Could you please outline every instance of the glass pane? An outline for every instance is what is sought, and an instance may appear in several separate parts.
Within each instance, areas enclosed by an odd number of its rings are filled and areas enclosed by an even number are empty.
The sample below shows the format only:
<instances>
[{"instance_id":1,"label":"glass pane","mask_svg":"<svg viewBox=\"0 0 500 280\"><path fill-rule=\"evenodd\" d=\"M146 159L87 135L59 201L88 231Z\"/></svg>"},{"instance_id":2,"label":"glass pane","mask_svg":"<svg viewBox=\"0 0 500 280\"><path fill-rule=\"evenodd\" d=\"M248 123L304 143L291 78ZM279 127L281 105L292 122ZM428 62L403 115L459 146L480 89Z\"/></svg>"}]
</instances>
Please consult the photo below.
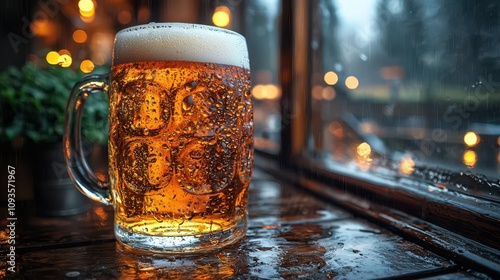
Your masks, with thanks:
<instances>
[{"instance_id":1,"label":"glass pane","mask_svg":"<svg viewBox=\"0 0 500 280\"><path fill-rule=\"evenodd\" d=\"M499 201L500 150L500 7L496 1L370 0L316 0L312 6L311 42L312 66L310 93L312 107L309 122L310 134L309 152L338 171L353 173L364 177L359 171L391 178L411 178L431 183L430 191L459 191Z\"/></svg>"},{"instance_id":2,"label":"glass pane","mask_svg":"<svg viewBox=\"0 0 500 280\"><path fill-rule=\"evenodd\" d=\"M254 116L255 144L256 148L277 152L279 148L281 125L280 101L281 93L281 89L279 85L279 24L280 2L277 0L259 0L257 1L248 1L248 6L246 12L246 36L249 49L251 73L253 86L252 91L254 99Z\"/></svg>"}]
</instances>

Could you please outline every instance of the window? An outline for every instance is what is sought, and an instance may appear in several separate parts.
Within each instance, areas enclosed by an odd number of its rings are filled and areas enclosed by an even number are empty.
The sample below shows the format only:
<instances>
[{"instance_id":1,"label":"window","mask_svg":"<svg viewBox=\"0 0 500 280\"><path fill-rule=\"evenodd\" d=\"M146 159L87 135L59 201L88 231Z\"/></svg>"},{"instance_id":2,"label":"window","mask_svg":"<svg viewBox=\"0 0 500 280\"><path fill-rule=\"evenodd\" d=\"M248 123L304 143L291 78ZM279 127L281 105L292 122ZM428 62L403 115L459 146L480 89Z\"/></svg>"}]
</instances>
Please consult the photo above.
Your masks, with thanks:
<instances>
[{"instance_id":1,"label":"window","mask_svg":"<svg viewBox=\"0 0 500 280\"><path fill-rule=\"evenodd\" d=\"M384 173L394 171L394 175L429 181L439 187L499 201L497 190L500 167L500 104L498 52L500 29L500 7L492 2L488 5L474 1L422 1L375 0L367 1L319 1L311 30L321 30L312 33L311 44L313 61L310 93L312 98L311 106L319 110L311 110L310 126L312 134L311 153L322 156L327 165L342 162L356 170ZM475 180L476 190L470 190L466 185Z\"/></svg>"},{"instance_id":2,"label":"window","mask_svg":"<svg viewBox=\"0 0 500 280\"><path fill-rule=\"evenodd\" d=\"M290 130L288 137L283 139L282 148L287 141L292 142L289 150L281 150L281 163L332 187L355 193L403 211L494 247L499 247L496 239L500 197L500 67L498 63L500 43L500 6L494 1L428 1L378 0L364 1L315 0L311 1L294 1L291 7L294 22L292 43L294 51L291 57L293 78L289 85L283 80L283 104L294 103L293 107L288 111Z\"/></svg>"}]
</instances>

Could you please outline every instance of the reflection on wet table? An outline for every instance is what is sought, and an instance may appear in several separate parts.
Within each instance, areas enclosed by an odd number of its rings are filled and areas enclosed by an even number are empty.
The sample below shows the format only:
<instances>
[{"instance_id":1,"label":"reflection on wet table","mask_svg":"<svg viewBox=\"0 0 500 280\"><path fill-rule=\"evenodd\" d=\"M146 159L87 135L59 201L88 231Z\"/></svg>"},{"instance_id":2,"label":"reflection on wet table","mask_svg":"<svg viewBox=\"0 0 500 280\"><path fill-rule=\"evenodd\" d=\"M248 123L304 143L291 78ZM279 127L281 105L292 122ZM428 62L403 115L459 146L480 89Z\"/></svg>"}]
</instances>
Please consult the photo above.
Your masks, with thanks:
<instances>
[{"instance_id":1,"label":"reflection on wet table","mask_svg":"<svg viewBox=\"0 0 500 280\"><path fill-rule=\"evenodd\" d=\"M115 242L112 227L113 222L112 209L97 205L89 212L71 217L49 218L39 217L29 213L19 217L17 243L16 278L35 279L246 279L369 279L391 277L441 279L483 279L485 275L461 268L453 262L426 250L381 227L355 217L349 213L297 187L280 182L262 171L256 170L250 190L249 207L249 229L245 238L238 243L209 254L186 256L143 255L129 251ZM6 246L2 246L0 276L10 276L6 271ZM2 244L6 243L6 231L2 235Z\"/></svg>"}]
</instances>

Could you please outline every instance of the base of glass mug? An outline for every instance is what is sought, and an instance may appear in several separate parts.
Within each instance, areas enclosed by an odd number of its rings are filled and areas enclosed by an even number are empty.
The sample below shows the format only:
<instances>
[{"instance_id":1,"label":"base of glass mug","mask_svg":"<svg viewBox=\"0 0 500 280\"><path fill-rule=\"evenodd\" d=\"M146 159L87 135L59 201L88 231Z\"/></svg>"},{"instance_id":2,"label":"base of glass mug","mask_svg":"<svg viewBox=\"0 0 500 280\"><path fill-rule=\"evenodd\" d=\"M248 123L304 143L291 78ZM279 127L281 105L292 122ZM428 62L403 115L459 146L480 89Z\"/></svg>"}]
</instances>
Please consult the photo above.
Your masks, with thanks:
<instances>
[{"instance_id":1,"label":"base of glass mug","mask_svg":"<svg viewBox=\"0 0 500 280\"><path fill-rule=\"evenodd\" d=\"M130 249L134 249L153 253L176 254L193 254L206 252L215 250L234 243L240 240L246 234L247 226L247 219L244 217L236 222L235 226L231 229L220 231L216 231L201 235L183 236L156 236L136 233L127 230L115 223L115 234L119 243Z\"/></svg>"}]
</instances>

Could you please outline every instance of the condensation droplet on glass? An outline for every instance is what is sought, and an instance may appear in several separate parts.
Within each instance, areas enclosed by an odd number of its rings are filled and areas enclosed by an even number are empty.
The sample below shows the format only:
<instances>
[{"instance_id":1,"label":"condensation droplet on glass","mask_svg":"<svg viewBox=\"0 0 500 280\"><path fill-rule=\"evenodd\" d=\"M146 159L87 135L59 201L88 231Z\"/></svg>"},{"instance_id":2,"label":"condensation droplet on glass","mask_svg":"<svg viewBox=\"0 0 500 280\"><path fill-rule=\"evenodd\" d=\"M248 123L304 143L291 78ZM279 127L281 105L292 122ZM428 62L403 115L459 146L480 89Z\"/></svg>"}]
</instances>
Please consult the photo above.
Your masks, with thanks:
<instances>
[{"instance_id":1,"label":"condensation droplet on glass","mask_svg":"<svg viewBox=\"0 0 500 280\"><path fill-rule=\"evenodd\" d=\"M203 153L197 150L193 150L195 151L192 151L189 153L190 157L194 159L198 159L202 158Z\"/></svg>"},{"instance_id":2,"label":"condensation droplet on glass","mask_svg":"<svg viewBox=\"0 0 500 280\"><path fill-rule=\"evenodd\" d=\"M185 90L189 92L191 92L197 85L197 83L196 82L192 82L190 83L186 83L185 86Z\"/></svg>"},{"instance_id":3,"label":"condensation droplet on glass","mask_svg":"<svg viewBox=\"0 0 500 280\"><path fill-rule=\"evenodd\" d=\"M212 239L210 240L211 244L216 245L219 243L219 239Z\"/></svg>"},{"instance_id":4,"label":"condensation droplet on glass","mask_svg":"<svg viewBox=\"0 0 500 280\"><path fill-rule=\"evenodd\" d=\"M184 97L182 104L182 108L184 111L188 111L192 109L193 105L194 104L193 99L191 95Z\"/></svg>"}]
</instances>

